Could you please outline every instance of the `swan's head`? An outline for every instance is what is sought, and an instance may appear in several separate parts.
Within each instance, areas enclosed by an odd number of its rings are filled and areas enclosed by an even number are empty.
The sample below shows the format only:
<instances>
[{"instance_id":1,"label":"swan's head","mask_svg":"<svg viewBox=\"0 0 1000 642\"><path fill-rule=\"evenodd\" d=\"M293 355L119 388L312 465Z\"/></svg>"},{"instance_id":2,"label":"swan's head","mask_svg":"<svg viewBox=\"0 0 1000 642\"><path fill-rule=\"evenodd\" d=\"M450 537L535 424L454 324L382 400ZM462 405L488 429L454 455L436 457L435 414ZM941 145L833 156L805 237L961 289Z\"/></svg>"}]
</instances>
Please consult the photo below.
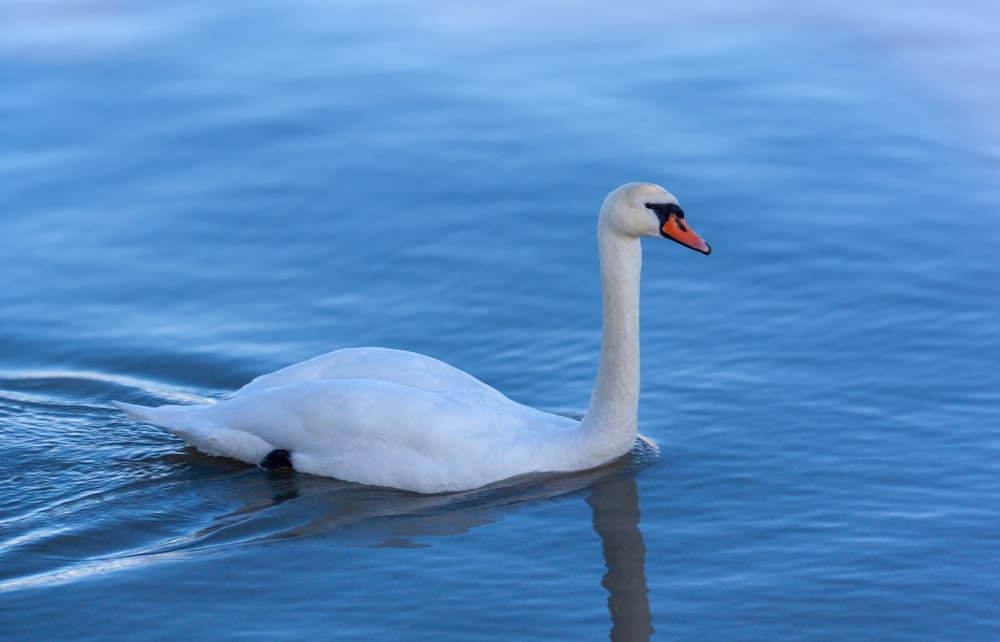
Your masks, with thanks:
<instances>
[{"instance_id":1,"label":"swan's head","mask_svg":"<svg viewBox=\"0 0 1000 642\"><path fill-rule=\"evenodd\" d=\"M629 183L614 190L607 196L601 209L600 224L622 235L635 237L650 236L661 236L708 255L712 252L710 246L695 233L687 224L684 213L675 197L660 186L650 183Z\"/></svg>"}]
</instances>

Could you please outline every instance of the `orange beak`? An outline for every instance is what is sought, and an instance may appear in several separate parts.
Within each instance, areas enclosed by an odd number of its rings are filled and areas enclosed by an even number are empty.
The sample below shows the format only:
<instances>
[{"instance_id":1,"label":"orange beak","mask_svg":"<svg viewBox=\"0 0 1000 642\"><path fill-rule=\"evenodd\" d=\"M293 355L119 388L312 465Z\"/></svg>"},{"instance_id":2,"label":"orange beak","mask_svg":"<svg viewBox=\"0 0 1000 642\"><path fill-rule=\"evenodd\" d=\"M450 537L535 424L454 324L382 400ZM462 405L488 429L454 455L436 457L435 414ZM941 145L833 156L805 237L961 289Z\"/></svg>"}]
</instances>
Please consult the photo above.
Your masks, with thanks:
<instances>
[{"instance_id":1,"label":"orange beak","mask_svg":"<svg viewBox=\"0 0 1000 642\"><path fill-rule=\"evenodd\" d=\"M709 245L688 227L687 223L681 218L671 212L661 227L661 234L665 237L707 255L711 253L711 249Z\"/></svg>"}]
</instances>

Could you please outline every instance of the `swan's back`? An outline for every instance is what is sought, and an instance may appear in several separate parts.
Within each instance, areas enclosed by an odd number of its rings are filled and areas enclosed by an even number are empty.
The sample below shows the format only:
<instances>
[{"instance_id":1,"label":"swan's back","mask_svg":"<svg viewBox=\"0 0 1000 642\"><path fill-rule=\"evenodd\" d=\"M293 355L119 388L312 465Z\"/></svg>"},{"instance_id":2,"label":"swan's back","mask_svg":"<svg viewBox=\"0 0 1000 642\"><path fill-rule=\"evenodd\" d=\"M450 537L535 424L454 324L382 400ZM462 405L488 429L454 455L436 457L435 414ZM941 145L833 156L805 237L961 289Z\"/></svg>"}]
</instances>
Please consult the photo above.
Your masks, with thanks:
<instances>
[{"instance_id":1,"label":"swan's back","mask_svg":"<svg viewBox=\"0 0 1000 642\"><path fill-rule=\"evenodd\" d=\"M404 351L379 348L353 348L332 352L255 379L228 398L213 404L151 408L118 403L118 407L135 418L161 426L207 453L255 463L275 448L291 451L295 470L374 485L395 487L424 492L439 492L473 487L517 474L552 470L552 461L576 456L577 444L571 433L578 422L519 404L474 377L431 357Z\"/></svg>"},{"instance_id":2,"label":"swan's back","mask_svg":"<svg viewBox=\"0 0 1000 642\"><path fill-rule=\"evenodd\" d=\"M233 394L237 396L304 381L344 379L366 379L396 383L427 391L462 390L487 395L495 395L506 398L503 394L472 376L435 358L408 351L374 347L361 347L336 350L258 377Z\"/></svg>"}]
</instances>

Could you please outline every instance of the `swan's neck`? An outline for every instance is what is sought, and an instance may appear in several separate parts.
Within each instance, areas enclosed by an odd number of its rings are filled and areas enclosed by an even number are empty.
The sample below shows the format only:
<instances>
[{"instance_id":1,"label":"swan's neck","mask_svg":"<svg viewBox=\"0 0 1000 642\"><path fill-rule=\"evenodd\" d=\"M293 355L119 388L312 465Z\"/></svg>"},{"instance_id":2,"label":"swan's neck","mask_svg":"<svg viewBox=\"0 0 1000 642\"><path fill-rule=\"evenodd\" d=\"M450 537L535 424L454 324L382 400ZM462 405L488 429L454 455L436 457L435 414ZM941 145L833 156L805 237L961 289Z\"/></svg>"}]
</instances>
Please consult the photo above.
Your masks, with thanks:
<instances>
[{"instance_id":1,"label":"swan's neck","mask_svg":"<svg viewBox=\"0 0 1000 642\"><path fill-rule=\"evenodd\" d=\"M622 235L600 224L598 234L603 306L603 334L598 373L589 408L581 426L592 440L591 445L595 450L608 449L608 459L622 454L632 447L637 434L637 419L639 388L639 289L642 257L639 239Z\"/></svg>"}]
</instances>

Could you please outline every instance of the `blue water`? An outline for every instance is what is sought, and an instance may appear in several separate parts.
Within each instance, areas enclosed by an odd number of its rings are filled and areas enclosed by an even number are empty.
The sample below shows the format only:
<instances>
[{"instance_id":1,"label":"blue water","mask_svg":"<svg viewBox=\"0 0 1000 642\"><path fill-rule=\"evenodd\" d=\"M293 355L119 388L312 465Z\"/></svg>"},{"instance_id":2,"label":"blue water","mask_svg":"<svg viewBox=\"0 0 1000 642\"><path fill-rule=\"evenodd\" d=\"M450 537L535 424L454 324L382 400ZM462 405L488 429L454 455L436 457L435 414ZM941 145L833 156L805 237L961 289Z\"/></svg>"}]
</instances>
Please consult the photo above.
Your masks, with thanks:
<instances>
[{"instance_id":1,"label":"blue water","mask_svg":"<svg viewBox=\"0 0 1000 642\"><path fill-rule=\"evenodd\" d=\"M1000 11L986 3L884 2L716 3L701 10L627 0L606 6L575 3L366 2L0 0L0 533L0 639L344 639L975 640L1000 639L1000 83ZM264 372L343 346L380 345L420 351L450 362L523 402L568 415L585 411L599 351L600 300L595 241L596 210L608 190L633 179L660 182L678 196L693 227L714 247L710 258L654 239L644 245L641 432L659 445L596 472L526 480L477 492L424 497L296 474L271 474L186 449L178 439L114 412L111 399L151 404L218 398Z\"/></svg>"}]
</instances>

